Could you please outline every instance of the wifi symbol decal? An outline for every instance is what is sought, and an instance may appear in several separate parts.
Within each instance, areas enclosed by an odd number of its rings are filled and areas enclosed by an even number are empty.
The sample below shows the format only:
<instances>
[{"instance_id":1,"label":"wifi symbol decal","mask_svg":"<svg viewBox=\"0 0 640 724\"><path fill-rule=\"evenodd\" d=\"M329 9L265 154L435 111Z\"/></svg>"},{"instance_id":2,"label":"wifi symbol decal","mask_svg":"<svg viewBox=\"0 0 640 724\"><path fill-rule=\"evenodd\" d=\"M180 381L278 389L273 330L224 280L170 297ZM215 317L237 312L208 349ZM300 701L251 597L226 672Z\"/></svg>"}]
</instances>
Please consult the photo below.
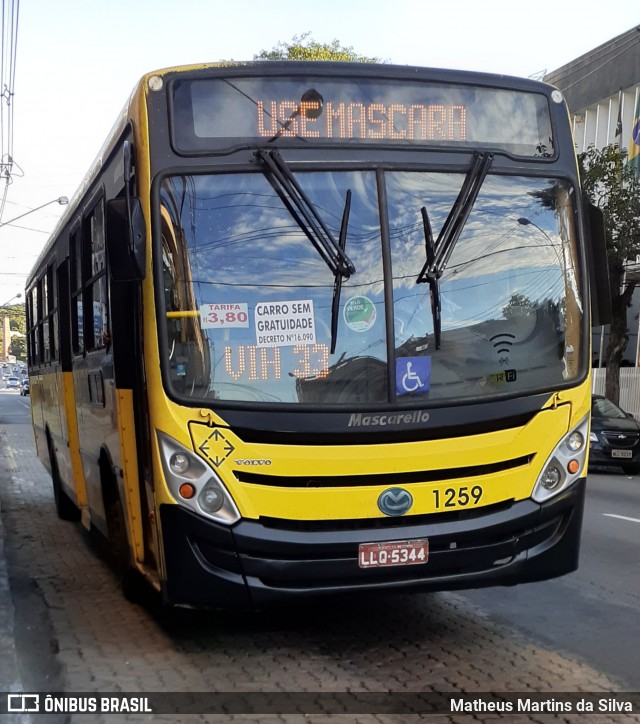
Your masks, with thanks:
<instances>
[{"instance_id":1,"label":"wifi symbol decal","mask_svg":"<svg viewBox=\"0 0 640 724\"><path fill-rule=\"evenodd\" d=\"M494 347L498 353L508 353L510 348L514 344L513 340L515 340L515 335L507 333L503 333L492 336L489 341L492 342Z\"/></svg>"}]
</instances>

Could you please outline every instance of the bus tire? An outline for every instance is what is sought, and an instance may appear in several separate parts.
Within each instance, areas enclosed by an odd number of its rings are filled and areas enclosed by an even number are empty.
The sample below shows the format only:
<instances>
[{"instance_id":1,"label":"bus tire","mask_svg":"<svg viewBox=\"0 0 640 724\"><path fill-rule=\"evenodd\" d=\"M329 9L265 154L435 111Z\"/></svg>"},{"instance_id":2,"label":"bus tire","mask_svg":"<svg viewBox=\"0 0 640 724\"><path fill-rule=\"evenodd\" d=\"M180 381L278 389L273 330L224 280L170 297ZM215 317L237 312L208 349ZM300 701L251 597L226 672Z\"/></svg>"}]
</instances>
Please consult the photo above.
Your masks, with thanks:
<instances>
[{"instance_id":1,"label":"bus tire","mask_svg":"<svg viewBox=\"0 0 640 724\"><path fill-rule=\"evenodd\" d=\"M58 517L63 520L70 521L78 521L80 518L80 510L66 493L63 489L58 466L51 439L48 435L48 442L51 470L55 507Z\"/></svg>"}]
</instances>

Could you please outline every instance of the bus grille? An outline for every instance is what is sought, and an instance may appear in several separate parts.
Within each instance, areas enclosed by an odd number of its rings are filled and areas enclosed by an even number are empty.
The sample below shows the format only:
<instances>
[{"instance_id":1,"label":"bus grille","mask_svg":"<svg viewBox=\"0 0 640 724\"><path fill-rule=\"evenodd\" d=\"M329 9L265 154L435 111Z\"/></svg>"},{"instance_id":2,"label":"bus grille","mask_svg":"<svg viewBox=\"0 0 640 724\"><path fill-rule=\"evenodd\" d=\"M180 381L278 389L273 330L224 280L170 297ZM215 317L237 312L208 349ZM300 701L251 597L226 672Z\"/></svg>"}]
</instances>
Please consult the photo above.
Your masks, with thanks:
<instances>
[{"instance_id":1,"label":"bus grille","mask_svg":"<svg viewBox=\"0 0 640 724\"><path fill-rule=\"evenodd\" d=\"M288 488L333 488L371 486L384 486L405 485L416 483L443 481L454 479L484 476L510 470L530 464L535 456L531 454L513 459L482 465L455 468L397 473L388 473L363 475L321 476L311 474L303 476L281 476L235 470L235 477L240 482L268 486Z\"/></svg>"},{"instance_id":2,"label":"bus grille","mask_svg":"<svg viewBox=\"0 0 640 724\"><path fill-rule=\"evenodd\" d=\"M400 528L430 524L462 521L508 510L512 507L514 500L509 500L477 508L425 514L422 515L340 520L303 520L283 519L261 516L259 521L265 528L309 533L381 529Z\"/></svg>"}]
</instances>

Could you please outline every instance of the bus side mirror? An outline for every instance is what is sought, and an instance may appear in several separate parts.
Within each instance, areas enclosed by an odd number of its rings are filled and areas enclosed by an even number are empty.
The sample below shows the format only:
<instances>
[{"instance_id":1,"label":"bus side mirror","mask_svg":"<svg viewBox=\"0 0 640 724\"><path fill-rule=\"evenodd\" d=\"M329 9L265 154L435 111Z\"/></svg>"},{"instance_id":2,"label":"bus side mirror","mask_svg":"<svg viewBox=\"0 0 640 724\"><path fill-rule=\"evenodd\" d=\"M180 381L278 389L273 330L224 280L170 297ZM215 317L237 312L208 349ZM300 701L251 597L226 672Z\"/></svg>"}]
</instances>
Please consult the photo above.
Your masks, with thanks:
<instances>
[{"instance_id":1,"label":"bus side mirror","mask_svg":"<svg viewBox=\"0 0 640 724\"><path fill-rule=\"evenodd\" d=\"M139 281L144 279L146 267L146 229L141 204L139 198L131 198L127 204L127 198L117 198L107 202L106 236L110 273L113 280L118 282L131 281ZM129 219L128 205L131 215Z\"/></svg>"},{"instance_id":2,"label":"bus side mirror","mask_svg":"<svg viewBox=\"0 0 640 724\"><path fill-rule=\"evenodd\" d=\"M597 206L589 203L587 207L588 212L587 225L587 260L590 278L592 326L599 326L611 323L612 316L611 293L603 213Z\"/></svg>"}]
</instances>

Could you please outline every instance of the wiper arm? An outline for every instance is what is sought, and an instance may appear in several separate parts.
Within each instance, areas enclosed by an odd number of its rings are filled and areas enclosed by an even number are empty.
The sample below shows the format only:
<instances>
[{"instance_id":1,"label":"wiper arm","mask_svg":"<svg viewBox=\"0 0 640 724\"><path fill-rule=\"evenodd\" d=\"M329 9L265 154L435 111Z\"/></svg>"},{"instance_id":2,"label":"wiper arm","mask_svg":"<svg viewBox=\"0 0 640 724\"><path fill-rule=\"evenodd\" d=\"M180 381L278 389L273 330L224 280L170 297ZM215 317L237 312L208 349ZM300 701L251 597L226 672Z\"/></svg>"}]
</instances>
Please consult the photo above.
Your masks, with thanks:
<instances>
[{"instance_id":1,"label":"wiper arm","mask_svg":"<svg viewBox=\"0 0 640 724\"><path fill-rule=\"evenodd\" d=\"M422 207L421 211L423 222L427 260L425 266L421 272L425 274L425 279L418 278L416 283L424 283L425 281L429 283L435 342L436 349L440 349L441 331L441 305L439 289L439 281L440 275L430 271L435 265L436 256L435 251L436 248L433 237L432 229L426 207Z\"/></svg>"},{"instance_id":2,"label":"wiper arm","mask_svg":"<svg viewBox=\"0 0 640 724\"><path fill-rule=\"evenodd\" d=\"M430 291L436 349L440 349L441 339L441 307L439 282L474 205L481 187L493 161L493 154L487 153L475 152L472 163L456 199L439 234L438 239L434 242L430 223L426 206L421 209L423 221L427 259L417 278L415 283L429 283Z\"/></svg>"},{"instance_id":3,"label":"wiper arm","mask_svg":"<svg viewBox=\"0 0 640 724\"><path fill-rule=\"evenodd\" d=\"M344 276L340 274L335 274L334 285L332 300L331 323L331 338L330 353L334 355L336 346L341 290ZM338 247L344 254L346 245L348 223L350 212L352 191L347 190L341 225Z\"/></svg>"},{"instance_id":4,"label":"wiper arm","mask_svg":"<svg viewBox=\"0 0 640 724\"><path fill-rule=\"evenodd\" d=\"M315 207L299 185L294 175L276 150L269 151L259 150L254 153L256 157L269 171L267 177L296 222L316 249L335 277L348 278L355 272L355 267L333 236Z\"/></svg>"}]
</instances>

